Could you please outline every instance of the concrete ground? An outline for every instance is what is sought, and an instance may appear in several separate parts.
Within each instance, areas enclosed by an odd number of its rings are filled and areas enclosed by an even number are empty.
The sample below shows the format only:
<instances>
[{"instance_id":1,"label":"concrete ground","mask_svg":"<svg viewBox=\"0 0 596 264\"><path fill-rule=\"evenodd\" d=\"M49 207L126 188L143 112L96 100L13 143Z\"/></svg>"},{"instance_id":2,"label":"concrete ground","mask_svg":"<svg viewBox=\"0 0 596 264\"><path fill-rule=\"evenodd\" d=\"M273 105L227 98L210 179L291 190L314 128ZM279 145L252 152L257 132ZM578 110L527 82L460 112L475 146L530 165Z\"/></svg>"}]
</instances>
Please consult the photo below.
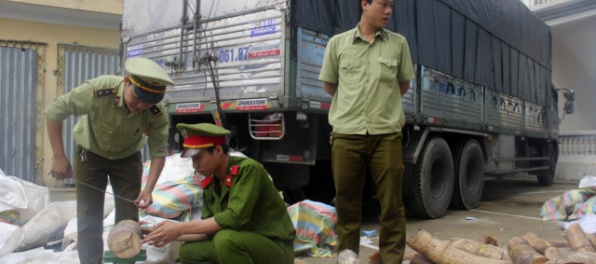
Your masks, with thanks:
<instances>
[{"instance_id":1,"label":"concrete ground","mask_svg":"<svg viewBox=\"0 0 596 264\"><path fill-rule=\"evenodd\" d=\"M501 245L505 245L512 237L520 237L526 232L531 231L538 234L548 240L559 240L564 239L561 234L561 230L557 222L549 222L541 220L539 215L542 204L550 198L557 196L563 192L577 187L577 183L563 182L557 182L553 185L548 187L538 186L536 178L532 176L521 177L517 176L502 179L492 178L487 178L485 182L483 197L478 208L471 210L450 210L445 217L439 219L427 220L408 218L406 236L410 237L416 234L419 229L424 229L440 239L445 240L456 237L477 240L484 236L490 235L499 239ZM361 230L378 230L378 207L374 203L365 210L363 217L365 221ZM368 238L372 241L365 246L361 245L359 254L362 263L368 263L369 256L377 251L378 241L378 235ZM74 190L55 189L50 191L52 201L70 200L75 198ZM336 263L338 259L334 257L322 258L315 258L304 255L300 255L296 258L308 264ZM406 247L406 252L413 250Z\"/></svg>"},{"instance_id":2,"label":"concrete ground","mask_svg":"<svg viewBox=\"0 0 596 264\"><path fill-rule=\"evenodd\" d=\"M536 233L548 240L563 240L562 231L557 222L544 221L540 219L540 208L545 201L560 194L565 191L577 188L577 183L557 182L551 186L547 187L538 186L536 178L532 176L520 177L515 176L502 179L492 178L487 178L484 187L483 197L478 208L471 210L450 210L444 218L429 220L408 218L406 232L408 238L416 234L419 229L424 229L436 237L445 240L456 237L476 240L488 235L498 238L502 247L513 237L520 237L529 231ZM370 237L371 242L369 246L360 246L360 259L362 264L369 263L369 256L378 250L378 235ZM337 258L314 258L306 256L298 256L297 259L310 264L337 263ZM362 230L378 230L378 220L374 220L369 216L369 220L364 223ZM378 215L378 211L369 213ZM413 250L407 247L406 252Z\"/></svg>"}]
</instances>

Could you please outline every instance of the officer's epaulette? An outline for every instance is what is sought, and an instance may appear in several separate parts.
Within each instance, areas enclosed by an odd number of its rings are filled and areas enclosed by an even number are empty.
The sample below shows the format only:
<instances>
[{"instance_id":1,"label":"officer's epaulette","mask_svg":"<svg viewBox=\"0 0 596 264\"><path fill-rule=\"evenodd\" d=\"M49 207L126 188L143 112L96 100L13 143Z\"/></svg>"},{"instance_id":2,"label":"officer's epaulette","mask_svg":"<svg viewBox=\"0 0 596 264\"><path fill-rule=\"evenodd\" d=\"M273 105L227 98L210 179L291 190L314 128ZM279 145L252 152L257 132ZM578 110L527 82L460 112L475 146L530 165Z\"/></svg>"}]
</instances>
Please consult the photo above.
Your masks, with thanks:
<instances>
[{"instance_id":1,"label":"officer's epaulette","mask_svg":"<svg viewBox=\"0 0 596 264\"><path fill-rule=\"evenodd\" d=\"M154 105L148 109L153 113L155 117L157 117L163 114L163 112L155 105Z\"/></svg>"},{"instance_id":2,"label":"officer's epaulette","mask_svg":"<svg viewBox=\"0 0 596 264\"><path fill-rule=\"evenodd\" d=\"M107 88L109 89L103 89L95 90L94 96L95 98L104 96L114 94L116 90L112 88Z\"/></svg>"}]
</instances>

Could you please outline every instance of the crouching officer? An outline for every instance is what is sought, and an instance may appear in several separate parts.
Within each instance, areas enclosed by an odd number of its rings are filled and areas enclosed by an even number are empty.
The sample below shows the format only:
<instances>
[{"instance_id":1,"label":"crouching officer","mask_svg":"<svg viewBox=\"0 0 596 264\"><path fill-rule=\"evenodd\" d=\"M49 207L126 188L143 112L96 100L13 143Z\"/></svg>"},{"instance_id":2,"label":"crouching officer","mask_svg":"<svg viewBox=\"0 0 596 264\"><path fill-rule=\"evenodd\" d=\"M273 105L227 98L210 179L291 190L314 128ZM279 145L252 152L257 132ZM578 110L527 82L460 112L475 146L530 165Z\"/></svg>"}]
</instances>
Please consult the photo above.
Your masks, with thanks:
<instances>
[{"instance_id":1,"label":"crouching officer","mask_svg":"<svg viewBox=\"0 0 596 264\"><path fill-rule=\"evenodd\" d=\"M164 221L143 239L142 243L148 242L157 246L162 246L174 240L188 241L181 247L179 256L182 263L248 263L275 264L294 263L293 243L295 231L285 205L268 174L260 163L250 158L230 156L226 138L230 131L212 124L201 123L199 124L178 124L177 127L184 137L182 157L192 157L194 169L206 177L200 181L203 191L202 220L187 222Z\"/></svg>"},{"instance_id":2,"label":"crouching officer","mask_svg":"<svg viewBox=\"0 0 596 264\"><path fill-rule=\"evenodd\" d=\"M127 219L138 221L138 207L145 208L152 203L152 191L164 165L167 152L168 121L161 103L167 86L175 84L164 70L153 61L142 58L132 58L125 63L126 77L106 75L85 82L68 93L59 97L44 109L47 131L53 153L53 161L50 174L57 179L73 177L71 164L65 155L62 138L62 121L72 115L81 116L73 131L73 137L76 142L75 172L77 201L78 251L80 263L101 263L103 254L102 232L104 193L109 177L115 196L116 222ZM142 160L140 149L148 142L151 158L151 167L145 187L141 192Z\"/></svg>"}]
</instances>

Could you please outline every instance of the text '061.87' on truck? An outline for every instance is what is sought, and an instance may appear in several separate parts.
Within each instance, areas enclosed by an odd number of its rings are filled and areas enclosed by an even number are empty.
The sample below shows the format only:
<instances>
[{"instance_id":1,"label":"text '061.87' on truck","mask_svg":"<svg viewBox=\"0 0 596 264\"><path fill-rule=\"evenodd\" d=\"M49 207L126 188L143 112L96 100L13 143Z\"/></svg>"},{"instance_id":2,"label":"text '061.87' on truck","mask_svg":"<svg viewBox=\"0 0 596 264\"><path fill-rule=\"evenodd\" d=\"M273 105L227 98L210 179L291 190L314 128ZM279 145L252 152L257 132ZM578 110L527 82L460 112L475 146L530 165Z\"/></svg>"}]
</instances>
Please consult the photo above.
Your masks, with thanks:
<instances>
[{"instance_id":1,"label":"text '061.87' on truck","mask_svg":"<svg viewBox=\"0 0 596 264\"><path fill-rule=\"evenodd\" d=\"M177 123L217 122L232 130L231 146L262 162L289 203L305 198L331 203L334 193L330 164L330 126L326 120L332 97L324 92L318 77L326 45L331 36L355 27L359 20L358 1L328 0L150 0L126 0L124 4L122 36L124 58L143 57L156 61L166 69L177 85L168 88L164 100L171 122L170 148L175 152L181 149L179 136L174 128ZM484 176L527 172L536 176L541 185L550 185L553 181L558 152L558 114L557 91L551 82L551 39L549 27L537 18L518 0L395 0L394 13L387 28L405 36L409 43L416 74L409 91L402 99L407 124L404 128L404 200L409 214L426 218L442 217L449 207L468 209L477 206L482 195ZM574 109L569 101L564 109L569 113ZM365 199L373 193L367 184ZM566 98L573 98L573 91L566 91Z\"/></svg>"}]
</instances>

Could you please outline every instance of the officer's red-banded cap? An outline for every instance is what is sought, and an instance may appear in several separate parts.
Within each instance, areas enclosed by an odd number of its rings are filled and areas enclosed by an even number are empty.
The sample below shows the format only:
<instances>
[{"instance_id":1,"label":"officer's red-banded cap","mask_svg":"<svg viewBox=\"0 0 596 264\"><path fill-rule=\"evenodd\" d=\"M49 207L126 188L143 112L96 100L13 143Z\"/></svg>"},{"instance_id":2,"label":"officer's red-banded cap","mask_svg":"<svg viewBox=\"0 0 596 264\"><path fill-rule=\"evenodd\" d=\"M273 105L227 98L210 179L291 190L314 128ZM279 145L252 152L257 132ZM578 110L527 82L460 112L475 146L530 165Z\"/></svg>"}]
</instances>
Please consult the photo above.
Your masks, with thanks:
<instances>
[{"instance_id":1,"label":"officer's red-banded cap","mask_svg":"<svg viewBox=\"0 0 596 264\"><path fill-rule=\"evenodd\" d=\"M192 124L180 123L175 126L181 133L183 137L183 146L184 148L181 154L181 157L191 157L198 154L201 149L212 147L219 145L226 145L226 136L230 134L229 130L223 128L210 123L204 123Z\"/></svg>"}]
</instances>

